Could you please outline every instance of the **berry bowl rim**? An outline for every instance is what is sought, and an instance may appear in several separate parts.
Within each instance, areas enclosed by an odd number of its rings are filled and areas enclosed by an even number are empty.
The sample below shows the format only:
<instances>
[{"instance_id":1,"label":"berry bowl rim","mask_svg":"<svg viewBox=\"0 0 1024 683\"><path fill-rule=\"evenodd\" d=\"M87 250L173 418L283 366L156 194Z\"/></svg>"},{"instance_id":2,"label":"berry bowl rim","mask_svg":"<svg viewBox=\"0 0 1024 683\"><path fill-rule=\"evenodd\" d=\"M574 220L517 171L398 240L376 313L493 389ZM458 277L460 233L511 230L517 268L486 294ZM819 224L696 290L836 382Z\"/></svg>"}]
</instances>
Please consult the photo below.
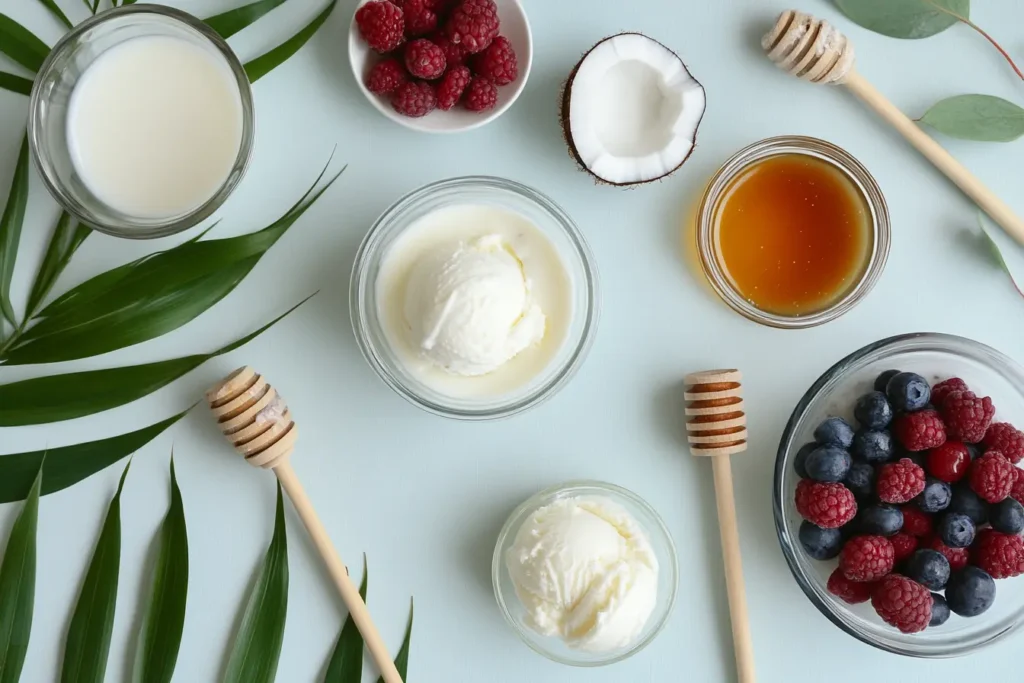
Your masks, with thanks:
<instances>
[{"instance_id":1,"label":"berry bowl rim","mask_svg":"<svg viewBox=\"0 0 1024 683\"><path fill-rule=\"evenodd\" d=\"M512 107L524 90L532 68L533 56L533 35L527 14L520 0L495 0L503 24L513 13L522 22L523 43L512 43L517 55L519 71L518 78L511 84L499 87L499 102L492 111L479 113L436 110L424 117L414 118L403 116L394 111L386 99L369 91L364 82L370 60L375 53L362 41L356 21L356 14L361 7L374 0L359 0L353 10L348 36L348 51L350 68L358 89L376 110L389 119L411 130L433 134L451 134L475 130L495 120Z\"/></svg>"},{"instance_id":2,"label":"berry bowl rim","mask_svg":"<svg viewBox=\"0 0 1024 683\"><path fill-rule=\"evenodd\" d=\"M925 351L937 351L965 357L1011 377L1018 387L1024 387L1024 367L1005 354L987 345L968 338L949 334L925 332L898 335L882 339L862 347L838 361L823 373L800 398L783 431L776 457L772 495L773 514L779 542L788 566L796 582L813 605L830 621L846 633L867 644L887 652L917 658L951 658L970 654L998 642L1024 625L1024 606L1012 618L1003 620L969 638L961 637L956 644L939 647L920 634L905 636L893 630L892 637L883 638L863 628L850 614L850 609L837 598L827 594L819 580L810 577L804 566L811 560L804 559L795 528L791 530L786 521L788 507L792 505L787 496L786 481L797 475L792 470L792 460L800 446L796 437L810 406L824 390L831 389L852 371L872 362L910 353ZM983 623L984 616L974 617L975 623Z\"/></svg>"}]
</instances>

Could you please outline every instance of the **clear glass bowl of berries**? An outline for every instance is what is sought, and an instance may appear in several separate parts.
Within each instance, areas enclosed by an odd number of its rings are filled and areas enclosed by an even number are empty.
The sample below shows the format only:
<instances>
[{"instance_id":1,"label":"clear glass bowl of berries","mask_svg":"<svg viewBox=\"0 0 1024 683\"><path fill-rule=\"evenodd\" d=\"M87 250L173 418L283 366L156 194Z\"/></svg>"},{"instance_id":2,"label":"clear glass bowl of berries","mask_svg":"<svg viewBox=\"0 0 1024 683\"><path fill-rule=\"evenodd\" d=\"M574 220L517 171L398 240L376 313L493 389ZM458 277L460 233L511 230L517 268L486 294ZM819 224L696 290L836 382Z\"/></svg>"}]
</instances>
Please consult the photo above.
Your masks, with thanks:
<instances>
[{"instance_id":1,"label":"clear glass bowl of berries","mask_svg":"<svg viewBox=\"0 0 1024 683\"><path fill-rule=\"evenodd\" d=\"M851 636L888 652L917 657L962 656L999 640L1024 624L1024 479L1024 433L1012 425L1024 426L1024 369L1009 357L976 341L950 335L923 333L893 337L871 344L838 362L818 379L798 403L783 433L776 463L773 496L775 521L782 549L796 581L821 613Z\"/></svg>"}]
</instances>

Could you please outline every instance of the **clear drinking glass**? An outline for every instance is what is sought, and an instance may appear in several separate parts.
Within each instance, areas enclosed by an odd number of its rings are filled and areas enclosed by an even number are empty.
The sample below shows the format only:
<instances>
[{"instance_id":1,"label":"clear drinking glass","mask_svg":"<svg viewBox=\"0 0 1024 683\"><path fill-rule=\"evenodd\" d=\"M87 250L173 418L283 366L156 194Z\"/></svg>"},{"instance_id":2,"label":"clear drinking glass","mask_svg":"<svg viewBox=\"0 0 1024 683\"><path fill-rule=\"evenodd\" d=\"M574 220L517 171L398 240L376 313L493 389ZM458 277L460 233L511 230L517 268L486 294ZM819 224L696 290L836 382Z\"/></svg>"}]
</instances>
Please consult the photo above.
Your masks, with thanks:
<instances>
[{"instance_id":1,"label":"clear drinking glass","mask_svg":"<svg viewBox=\"0 0 1024 683\"><path fill-rule=\"evenodd\" d=\"M241 63L223 39L203 22L180 10L158 5L132 4L105 11L81 23L64 36L52 50L39 71L30 97L28 131L31 154L49 192L62 207L83 223L99 231L116 236L135 239L157 238L181 232L200 223L222 205L241 180L248 165L254 141L255 115L250 84ZM185 40L220 55L233 72L242 104L242 135L237 156L230 172L217 192L200 206L183 215L160 218L145 218L127 215L109 206L90 191L78 174L71 157L67 132L68 112L71 95L80 78L102 53L123 42L145 36L167 36Z\"/></svg>"}]
</instances>

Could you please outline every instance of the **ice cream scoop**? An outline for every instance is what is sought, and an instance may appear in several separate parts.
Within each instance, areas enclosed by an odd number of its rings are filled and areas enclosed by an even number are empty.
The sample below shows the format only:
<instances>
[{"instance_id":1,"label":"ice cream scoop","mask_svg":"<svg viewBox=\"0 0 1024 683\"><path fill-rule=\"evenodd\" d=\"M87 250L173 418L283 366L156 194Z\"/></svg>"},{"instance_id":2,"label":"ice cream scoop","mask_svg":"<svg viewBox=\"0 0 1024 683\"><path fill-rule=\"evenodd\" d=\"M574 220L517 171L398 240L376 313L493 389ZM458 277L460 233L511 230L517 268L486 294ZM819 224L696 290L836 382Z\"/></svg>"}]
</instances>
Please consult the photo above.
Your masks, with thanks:
<instances>
[{"instance_id":1,"label":"ice cream scoop","mask_svg":"<svg viewBox=\"0 0 1024 683\"><path fill-rule=\"evenodd\" d=\"M506 555L506 564L517 595L527 612L527 624L542 635L561 637L569 647L590 652L604 652L628 646L637 639L655 608L658 595L658 561L646 534L626 509L611 501L595 495L560 499L535 511L523 523Z\"/></svg>"},{"instance_id":2,"label":"ice cream scoop","mask_svg":"<svg viewBox=\"0 0 1024 683\"><path fill-rule=\"evenodd\" d=\"M527 348L541 341L545 332L545 315L532 298L530 281L519 258L511 246L498 235L487 235L468 242L456 241L438 245L421 257L412 269L407 286L404 313L414 343L421 355L449 373L464 376L476 376L493 372Z\"/></svg>"}]
</instances>

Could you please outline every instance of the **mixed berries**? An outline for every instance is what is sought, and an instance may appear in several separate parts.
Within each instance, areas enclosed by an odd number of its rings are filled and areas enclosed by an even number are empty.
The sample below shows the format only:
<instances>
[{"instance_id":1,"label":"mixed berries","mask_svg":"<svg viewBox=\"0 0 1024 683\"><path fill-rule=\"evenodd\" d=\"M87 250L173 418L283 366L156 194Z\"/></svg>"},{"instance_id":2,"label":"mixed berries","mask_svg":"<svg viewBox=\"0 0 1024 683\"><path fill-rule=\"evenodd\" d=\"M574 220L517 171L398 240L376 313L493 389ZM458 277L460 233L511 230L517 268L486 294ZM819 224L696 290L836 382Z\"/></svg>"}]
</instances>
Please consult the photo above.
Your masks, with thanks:
<instances>
[{"instance_id":1,"label":"mixed berries","mask_svg":"<svg viewBox=\"0 0 1024 683\"><path fill-rule=\"evenodd\" d=\"M510 84L518 78L518 62L514 48L507 38L499 35L500 22L494 0L372 0L358 9L356 20L362 39L383 58L372 67L366 79L367 88L374 93L389 98L394 109L403 116L422 117L437 109L450 110L460 103L467 111L482 112L495 108L498 98L498 87Z\"/></svg>"},{"instance_id":2,"label":"mixed berries","mask_svg":"<svg viewBox=\"0 0 1024 683\"><path fill-rule=\"evenodd\" d=\"M801 447L793 461L800 479L796 492L796 509L804 519L798 537L809 556L819 561L838 560L838 566L828 579L828 592L851 604L870 602L883 621L907 634L943 625L953 613L968 618L985 612L995 601L996 580L1024 575L1024 470L1015 466L1024 459L1024 433L1007 422L994 422L996 410L991 398L975 394L961 378L951 378L932 386L918 374L892 370L878 376L872 391L860 397L852 408L858 429L841 417L829 417L814 430L814 442Z\"/></svg>"}]
</instances>

